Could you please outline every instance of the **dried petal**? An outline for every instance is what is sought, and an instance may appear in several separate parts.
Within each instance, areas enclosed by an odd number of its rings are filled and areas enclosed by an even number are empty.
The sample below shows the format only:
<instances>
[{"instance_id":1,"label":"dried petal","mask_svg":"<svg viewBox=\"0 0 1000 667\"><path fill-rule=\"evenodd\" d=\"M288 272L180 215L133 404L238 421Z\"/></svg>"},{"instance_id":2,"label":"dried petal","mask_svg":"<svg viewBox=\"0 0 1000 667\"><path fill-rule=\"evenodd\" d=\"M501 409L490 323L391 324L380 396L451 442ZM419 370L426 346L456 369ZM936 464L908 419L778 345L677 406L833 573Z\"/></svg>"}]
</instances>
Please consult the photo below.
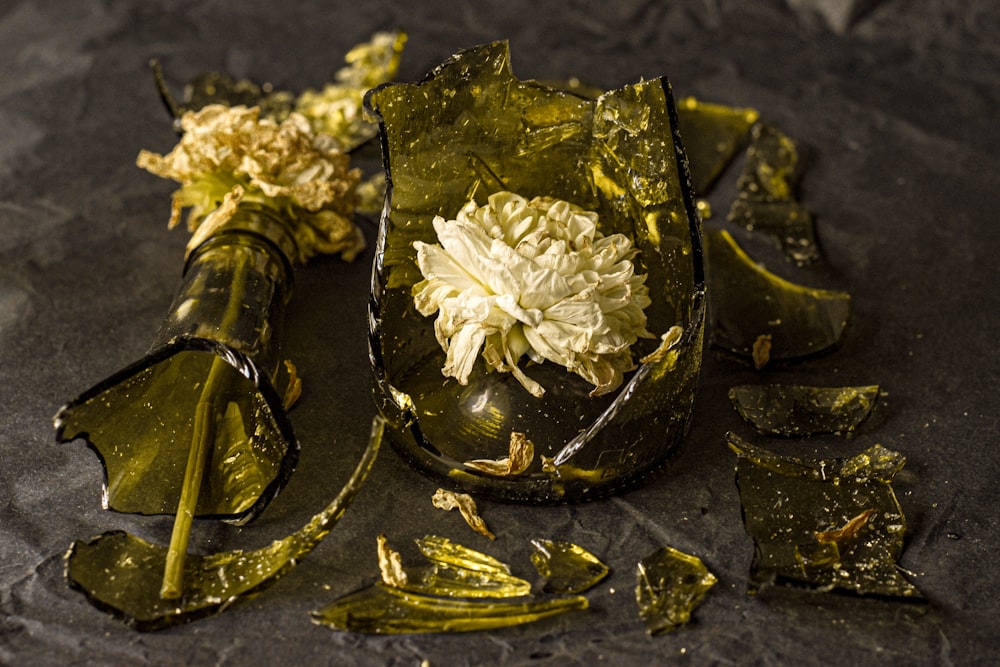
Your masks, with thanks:
<instances>
[{"instance_id":1,"label":"dried petal","mask_svg":"<svg viewBox=\"0 0 1000 667\"><path fill-rule=\"evenodd\" d=\"M867 509L851 519L841 528L814 532L818 542L840 542L852 538L868 521L875 512L873 509Z\"/></svg>"},{"instance_id":2,"label":"dried petal","mask_svg":"<svg viewBox=\"0 0 1000 667\"><path fill-rule=\"evenodd\" d=\"M496 537L487 527L485 521L479 516L475 501L470 495L456 493L439 488L435 493L432 499L434 507L448 511L458 508L469 527L492 540Z\"/></svg>"},{"instance_id":3,"label":"dried petal","mask_svg":"<svg viewBox=\"0 0 1000 667\"><path fill-rule=\"evenodd\" d=\"M384 534L377 535L377 548L378 562L381 579L387 586L405 587L408 581L408 576L402 565L401 556L398 552L389 547L387 539Z\"/></svg>"},{"instance_id":4,"label":"dried petal","mask_svg":"<svg viewBox=\"0 0 1000 667\"><path fill-rule=\"evenodd\" d=\"M488 474L500 477L516 476L526 471L530 466L534 457L534 446L531 440L527 439L524 433L512 431L510 439L509 452L508 456L500 459L477 459L464 462L465 466Z\"/></svg>"},{"instance_id":5,"label":"dried petal","mask_svg":"<svg viewBox=\"0 0 1000 667\"><path fill-rule=\"evenodd\" d=\"M765 367L770 359L770 355L772 343L772 336L769 334L761 334L755 341L752 348L752 357L755 369L759 370Z\"/></svg>"},{"instance_id":6,"label":"dried petal","mask_svg":"<svg viewBox=\"0 0 1000 667\"><path fill-rule=\"evenodd\" d=\"M300 399L302 392L302 380L298 377L296 368L292 361L286 359L283 363L289 376L288 383L283 396L283 406L287 411Z\"/></svg>"},{"instance_id":7,"label":"dried petal","mask_svg":"<svg viewBox=\"0 0 1000 667\"><path fill-rule=\"evenodd\" d=\"M661 361L666 357L670 350L674 348L681 340L683 332L683 328L675 325L669 329L666 333L661 336L661 342L657 349L640 359L640 363L652 363Z\"/></svg>"}]
</instances>

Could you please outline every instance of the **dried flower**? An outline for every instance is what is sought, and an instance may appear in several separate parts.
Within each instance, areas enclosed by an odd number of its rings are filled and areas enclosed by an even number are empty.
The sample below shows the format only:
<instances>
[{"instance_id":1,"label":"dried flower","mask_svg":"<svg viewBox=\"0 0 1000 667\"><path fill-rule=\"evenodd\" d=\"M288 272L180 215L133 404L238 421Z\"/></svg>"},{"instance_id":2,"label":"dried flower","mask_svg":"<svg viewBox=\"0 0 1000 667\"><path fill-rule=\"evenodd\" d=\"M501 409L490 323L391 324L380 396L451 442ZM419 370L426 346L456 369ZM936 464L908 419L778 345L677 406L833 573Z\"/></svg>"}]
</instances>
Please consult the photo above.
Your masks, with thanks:
<instances>
[{"instance_id":1,"label":"dried flower","mask_svg":"<svg viewBox=\"0 0 1000 667\"><path fill-rule=\"evenodd\" d=\"M406 40L406 33L400 32L377 32L369 42L358 44L344 57L348 64L335 74L336 83L327 84L321 91L309 90L300 95L296 103L296 111L307 117L316 131L336 137L347 151L377 134L378 128L375 122L365 116L363 105L364 94L370 89L391 79L397 71L401 53Z\"/></svg>"},{"instance_id":2,"label":"dried flower","mask_svg":"<svg viewBox=\"0 0 1000 667\"><path fill-rule=\"evenodd\" d=\"M597 230L597 215L565 201L544 197L529 200L508 191L491 195L483 208L470 200L451 221L439 216L432 221L441 246L416 241L417 263L425 279L412 287L417 311L426 316L436 313L435 334L447 357L442 372L466 385L480 351L490 369L512 373L532 395L541 396L545 390L517 366L523 355L535 362L550 361L561 365L595 385L592 396L608 393L622 384L623 373L635 368L629 347L640 337L650 337L643 309L650 303L644 275L636 275L632 261L637 251L623 233L604 236Z\"/></svg>"},{"instance_id":3,"label":"dried flower","mask_svg":"<svg viewBox=\"0 0 1000 667\"><path fill-rule=\"evenodd\" d=\"M299 247L298 261L304 262L316 253L340 253L347 259L353 258L364 246L363 237L351 219L354 208L354 190L360 178L360 171L349 169L349 159L331 136L314 133L304 116L293 113L280 123L261 118L258 107L210 105L196 112L186 112L181 119L183 134L177 146L166 156L143 150L136 161L139 166L159 176L177 181L182 185L174 194L170 227L177 225L183 208L190 208L186 225L193 234L188 246L189 251L210 236L232 216L240 202L254 202L273 208L288 222Z\"/></svg>"}]
</instances>

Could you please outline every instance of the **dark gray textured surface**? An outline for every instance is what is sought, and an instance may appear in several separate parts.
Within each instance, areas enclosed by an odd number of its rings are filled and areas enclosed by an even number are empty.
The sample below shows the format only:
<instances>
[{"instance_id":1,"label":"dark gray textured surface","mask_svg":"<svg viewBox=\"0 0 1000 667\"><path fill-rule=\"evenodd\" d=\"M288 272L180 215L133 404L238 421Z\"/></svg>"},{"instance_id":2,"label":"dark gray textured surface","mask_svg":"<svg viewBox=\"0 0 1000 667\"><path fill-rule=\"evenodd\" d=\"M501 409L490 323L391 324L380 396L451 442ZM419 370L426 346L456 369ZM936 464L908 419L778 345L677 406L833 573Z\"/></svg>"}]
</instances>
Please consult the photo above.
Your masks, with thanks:
<instances>
[{"instance_id":1,"label":"dark gray textured surface","mask_svg":"<svg viewBox=\"0 0 1000 667\"><path fill-rule=\"evenodd\" d=\"M989 0L678 2L367 2L36 2L11 0L0 12L0 664L432 664L649 664L667 658L692 664L985 664L998 650L998 372L998 152L1000 148L1000 10ZM55 445L50 420L61 403L140 356L150 344L178 283L186 234L166 229L172 185L134 167L139 149L169 150L174 138L145 66L149 56L161 58L175 87L202 71L219 68L297 91L327 81L349 47L379 29L395 27L410 33L399 79L414 80L458 49L501 38L510 39L514 72L519 78L579 78L605 89L666 73L677 94L754 107L807 148L808 163L800 198L816 215L826 263L803 273L779 261L768 267L795 280L852 292L855 316L846 342L837 353L762 374L708 351L693 431L666 471L642 489L587 505L535 508L483 502L482 512L500 539L490 544L428 503L435 486L386 451L353 508L323 545L279 583L217 617L158 633L140 635L93 608L63 580L61 557L72 541L119 527L165 543L170 521L117 515L100 510L101 466L84 444ZM925 607L797 593L749 597L744 593L752 547L743 530L725 430L746 431L725 397L729 385L759 381L881 385L888 394L876 418L854 440L783 444L786 451L855 453L878 441L909 459L894 485L911 525L901 564L930 601ZM376 572L375 535L382 531L407 552L412 538L435 532L487 551L527 574L530 537L577 541L607 560L614 574L590 594L591 611L502 632L453 636L365 637L336 633L310 623L307 613L370 581ZM370 417L364 316L370 252L352 264L321 258L298 272L285 349L304 375L306 396L291 415L304 449L299 469L283 494L256 523L243 528L197 525L194 543L203 550L257 547L300 526L335 494L364 443ZM647 638L636 615L633 595L635 562L665 544L700 555L720 579L689 626L667 637ZM729 184L718 191L713 225L722 225Z\"/></svg>"}]
</instances>

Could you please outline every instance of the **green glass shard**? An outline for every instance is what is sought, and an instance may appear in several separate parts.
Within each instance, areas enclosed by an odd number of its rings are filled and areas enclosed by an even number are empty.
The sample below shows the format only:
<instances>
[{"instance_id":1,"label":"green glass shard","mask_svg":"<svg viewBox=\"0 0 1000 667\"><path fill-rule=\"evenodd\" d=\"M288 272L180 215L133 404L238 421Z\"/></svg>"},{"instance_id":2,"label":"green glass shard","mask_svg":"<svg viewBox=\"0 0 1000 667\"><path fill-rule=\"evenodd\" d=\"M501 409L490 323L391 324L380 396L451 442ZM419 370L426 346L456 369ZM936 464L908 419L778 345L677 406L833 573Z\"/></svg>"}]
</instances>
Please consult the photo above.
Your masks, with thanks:
<instances>
[{"instance_id":1,"label":"green glass shard","mask_svg":"<svg viewBox=\"0 0 1000 667\"><path fill-rule=\"evenodd\" d=\"M439 564L422 568L406 568L407 582L399 587L408 591L454 598L513 598L527 596L531 591L531 583L513 575L494 572L488 573Z\"/></svg>"},{"instance_id":2,"label":"green glass shard","mask_svg":"<svg viewBox=\"0 0 1000 667\"><path fill-rule=\"evenodd\" d=\"M429 535L415 541L418 547L423 555L432 562L458 568L492 574L510 574L510 569L508 565L486 554L474 550L440 536Z\"/></svg>"},{"instance_id":3,"label":"green glass shard","mask_svg":"<svg viewBox=\"0 0 1000 667\"><path fill-rule=\"evenodd\" d=\"M732 107L700 101L692 96L678 100L677 104L678 122L685 149L690 162L689 166L694 190L699 195L705 195L741 148L748 144L750 130L759 117L759 113L753 109Z\"/></svg>"},{"instance_id":4,"label":"green glass shard","mask_svg":"<svg viewBox=\"0 0 1000 667\"><path fill-rule=\"evenodd\" d=\"M566 612L588 608L588 600L580 595L504 602L448 598L405 591L381 584L375 585L344 597L312 614L314 622L339 630L375 634L392 634L458 632L489 630L533 622Z\"/></svg>"},{"instance_id":5,"label":"green glass shard","mask_svg":"<svg viewBox=\"0 0 1000 667\"><path fill-rule=\"evenodd\" d=\"M742 198L754 201L777 202L785 202L794 200L794 186L798 161L798 151L794 141L772 126L762 123L755 126L751 131L752 141L747 151L746 162L737 183Z\"/></svg>"},{"instance_id":6,"label":"green glass shard","mask_svg":"<svg viewBox=\"0 0 1000 667\"><path fill-rule=\"evenodd\" d=\"M813 216L801 203L793 201L764 202L737 198L733 203L727 217L729 221L742 226L750 231L758 231L772 237L786 256L800 266L818 260L821 255L816 237Z\"/></svg>"},{"instance_id":7,"label":"green glass shard","mask_svg":"<svg viewBox=\"0 0 1000 667\"><path fill-rule=\"evenodd\" d=\"M741 356L752 357L755 342L763 336L770 336L770 360L786 360L799 358L827 350L838 344L845 330L850 310L850 297L847 293L804 287L783 279L757 265L737 244L731 235L724 231L705 231L710 307L714 320L713 343Z\"/></svg>"},{"instance_id":8,"label":"green glass shard","mask_svg":"<svg viewBox=\"0 0 1000 667\"><path fill-rule=\"evenodd\" d=\"M636 597L640 616L651 635L672 631L690 621L692 611L698 606L709 589L717 583L717 579L705 566L699 558L669 547L665 547L642 559L637 566L637 578Z\"/></svg>"},{"instance_id":9,"label":"green glass shard","mask_svg":"<svg viewBox=\"0 0 1000 667\"><path fill-rule=\"evenodd\" d=\"M752 141L746 153L746 162L737 183L739 194L728 213L728 220L752 231L758 231L772 237L789 258L801 265L818 259L820 255L812 215L795 197L795 185L799 160L797 148L793 140L772 126L762 123L754 126L751 132Z\"/></svg>"},{"instance_id":10,"label":"green glass shard","mask_svg":"<svg viewBox=\"0 0 1000 667\"><path fill-rule=\"evenodd\" d=\"M176 511L195 423L196 405L202 396L199 390L218 356L214 352L170 349L175 354L144 359L140 371L131 367L102 385L101 390L64 409L59 418L60 440L68 441L85 436L106 467L105 504L116 511L149 514L170 514ZM202 483L195 514L201 517L246 517L261 497L269 501L268 486L280 479L290 431L285 418L254 384L232 366L224 364L218 393L221 397L216 413L206 477Z\"/></svg>"},{"instance_id":11,"label":"green glass shard","mask_svg":"<svg viewBox=\"0 0 1000 667\"><path fill-rule=\"evenodd\" d=\"M737 478L746 530L756 548L748 582L751 594L771 584L802 586L822 591L841 590L857 594L893 598L920 599L920 593L900 572L897 561L902 551L906 522L890 482L906 461L900 454L877 445L853 457L813 460L778 455L729 433L728 444L738 455Z\"/></svg>"},{"instance_id":12,"label":"green glass shard","mask_svg":"<svg viewBox=\"0 0 1000 667\"><path fill-rule=\"evenodd\" d=\"M762 433L784 436L806 436L827 433L849 433L855 431L870 415L878 399L879 385L848 387L823 387L773 384L769 385L740 385L730 389L729 396L740 416Z\"/></svg>"},{"instance_id":13,"label":"green glass shard","mask_svg":"<svg viewBox=\"0 0 1000 667\"><path fill-rule=\"evenodd\" d=\"M605 578L609 572L609 568L590 552L573 543L543 539L536 539L531 542L534 547L531 560L539 574L546 579L543 589L545 593L564 594L581 593L591 588Z\"/></svg>"},{"instance_id":14,"label":"green glass shard","mask_svg":"<svg viewBox=\"0 0 1000 667\"><path fill-rule=\"evenodd\" d=\"M366 479L380 448L384 426L382 418L375 418L371 439L356 469L337 497L305 526L287 537L255 551L228 551L202 556L189 554L184 562L183 595L180 599L165 600L160 594L167 549L121 531L107 532L88 542L76 541L66 556L66 572L70 585L84 593L94 605L112 613L139 630L153 630L190 621L221 612L238 599L256 591L286 573L324 538L346 510Z\"/></svg>"},{"instance_id":15,"label":"green glass shard","mask_svg":"<svg viewBox=\"0 0 1000 667\"><path fill-rule=\"evenodd\" d=\"M531 590L531 583L511 574L509 566L487 555L438 536L426 536L416 541L420 551L431 563L430 567L406 568L407 582L399 587L408 591L448 597L483 598L510 598L528 595Z\"/></svg>"}]
</instances>

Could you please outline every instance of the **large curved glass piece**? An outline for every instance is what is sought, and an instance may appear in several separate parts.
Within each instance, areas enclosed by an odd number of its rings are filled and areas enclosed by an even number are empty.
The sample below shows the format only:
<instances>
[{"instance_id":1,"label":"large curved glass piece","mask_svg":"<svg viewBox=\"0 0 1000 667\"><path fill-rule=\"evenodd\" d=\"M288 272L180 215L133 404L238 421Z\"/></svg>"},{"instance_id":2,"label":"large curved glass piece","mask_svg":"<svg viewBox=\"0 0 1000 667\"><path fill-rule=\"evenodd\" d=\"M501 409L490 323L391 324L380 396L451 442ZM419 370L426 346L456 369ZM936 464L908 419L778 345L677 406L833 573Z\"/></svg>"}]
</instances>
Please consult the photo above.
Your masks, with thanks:
<instances>
[{"instance_id":1,"label":"large curved glass piece","mask_svg":"<svg viewBox=\"0 0 1000 667\"><path fill-rule=\"evenodd\" d=\"M705 308L700 233L669 85L662 79L643 82L590 99L512 76L507 44L498 42L459 53L419 83L386 85L368 93L367 104L379 117L389 189L380 225L370 304L370 340L376 403L389 422L390 441L411 463L465 490L520 501L561 501L606 494L643 478L659 467L686 431L701 361ZM445 356L435 336L434 321L416 311L411 290L421 278L413 242L435 243L434 216L450 217L473 197L481 204L489 195L502 191L557 198L598 213L601 234L624 233L638 249L635 273L645 273L652 303L646 310L648 330L660 336L677 326L682 333L669 350L662 349L627 375L619 391L591 398L591 385L549 361L530 367L531 376L548 389L542 399L529 394L510 373L492 372L479 360L465 386L441 374ZM465 461L507 457L513 432L533 441L536 456L525 472L499 477L465 465ZM632 348L635 361L657 349L656 339L642 340Z\"/></svg>"}]
</instances>

